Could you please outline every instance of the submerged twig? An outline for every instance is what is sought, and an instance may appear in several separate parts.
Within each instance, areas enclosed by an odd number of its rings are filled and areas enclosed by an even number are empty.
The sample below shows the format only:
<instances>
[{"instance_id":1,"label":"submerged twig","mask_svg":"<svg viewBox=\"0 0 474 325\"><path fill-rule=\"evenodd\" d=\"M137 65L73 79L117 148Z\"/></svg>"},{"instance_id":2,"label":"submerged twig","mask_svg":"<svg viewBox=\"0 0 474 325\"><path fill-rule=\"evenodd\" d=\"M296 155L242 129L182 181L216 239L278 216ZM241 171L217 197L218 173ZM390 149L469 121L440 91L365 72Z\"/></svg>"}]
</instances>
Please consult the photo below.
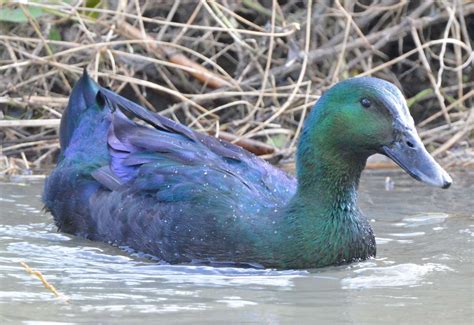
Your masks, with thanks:
<instances>
[{"instance_id":1,"label":"submerged twig","mask_svg":"<svg viewBox=\"0 0 474 325\"><path fill-rule=\"evenodd\" d=\"M58 298L59 298L66 303L70 302L69 301L69 298L68 298L59 292L57 290L53 285L49 283L40 271L35 270L31 268L24 262L20 262L20 264L24 267L26 271L32 275L36 276L42 283L46 289L47 289L51 292Z\"/></svg>"}]
</instances>

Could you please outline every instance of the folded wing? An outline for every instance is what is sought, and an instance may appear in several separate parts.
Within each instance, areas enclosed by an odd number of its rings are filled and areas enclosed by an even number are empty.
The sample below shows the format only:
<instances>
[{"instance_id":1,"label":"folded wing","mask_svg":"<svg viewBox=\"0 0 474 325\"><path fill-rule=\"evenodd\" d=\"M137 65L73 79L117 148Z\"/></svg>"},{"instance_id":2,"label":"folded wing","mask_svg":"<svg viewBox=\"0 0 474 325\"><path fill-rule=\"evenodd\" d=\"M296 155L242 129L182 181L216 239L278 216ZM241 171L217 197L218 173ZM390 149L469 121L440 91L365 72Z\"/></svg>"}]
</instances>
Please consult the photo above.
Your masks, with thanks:
<instances>
[{"instance_id":1,"label":"folded wing","mask_svg":"<svg viewBox=\"0 0 474 325\"><path fill-rule=\"evenodd\" d=\"M115 191L124 186L137 192L144 191L153 191L158 201L173 202L209 199L210 192L216 192L216 201L225 197L241 204L250 201L273 207L284 205L295 190L295 183L294 179L252 154L237 146L210 136L196 132L185 126L159 115L148 111L142 107L106 89L101 88L99 97L114 111L112 124L108 134L108 142L111 159L109 167L101 168L92 175L109 190ZM145 122L146 126L138 124L125 116L124 112Z\"/></svg>"}]
</instances>

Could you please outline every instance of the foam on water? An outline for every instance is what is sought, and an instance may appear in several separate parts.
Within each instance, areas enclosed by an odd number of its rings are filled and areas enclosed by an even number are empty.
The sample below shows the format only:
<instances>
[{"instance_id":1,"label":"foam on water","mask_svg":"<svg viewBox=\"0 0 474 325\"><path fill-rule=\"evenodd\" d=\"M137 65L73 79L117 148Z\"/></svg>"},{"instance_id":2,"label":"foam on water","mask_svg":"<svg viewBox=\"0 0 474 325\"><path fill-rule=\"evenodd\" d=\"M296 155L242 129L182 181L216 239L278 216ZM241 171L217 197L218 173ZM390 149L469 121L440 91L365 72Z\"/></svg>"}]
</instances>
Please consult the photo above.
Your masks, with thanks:
<instances>
[{"instance_id":1,"label":"foam on water","mask_svg":"<svg viewBox=\"0 0 474 325\"><path fill-rule=\"evenodd\" d=\"M344 278L341 282L343 289L359 289L363 288L367 289L374 288L393 287L414 286L418 286L426 283L428 275L433 272L439 272L454 271L449 267L443 264L429 263L419 265L417 264L408 263L382 267L374 267L362 268L354 271L355 275L352 277Z\"/></svg>"}]
</instances>

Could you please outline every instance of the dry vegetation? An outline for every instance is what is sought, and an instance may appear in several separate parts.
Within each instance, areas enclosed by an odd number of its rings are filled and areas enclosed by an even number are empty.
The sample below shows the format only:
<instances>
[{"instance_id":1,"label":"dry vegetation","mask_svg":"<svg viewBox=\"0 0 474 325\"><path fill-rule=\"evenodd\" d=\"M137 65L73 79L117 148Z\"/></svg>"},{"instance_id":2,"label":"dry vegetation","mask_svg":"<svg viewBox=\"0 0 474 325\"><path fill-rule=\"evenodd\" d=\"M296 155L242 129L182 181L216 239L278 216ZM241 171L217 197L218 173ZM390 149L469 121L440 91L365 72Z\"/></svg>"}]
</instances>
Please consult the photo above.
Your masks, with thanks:
<instances>
[{"instance_id":1,"label":"dry vegetation","mask_svg":"<svg viewBox=\"0 0 474 325\"><path fill-rule=\"evenodd\" d=\"M443 1L356 0L314 1L280 0L214 0L52 1L38 1L22 4L4 3L0 10L0 135L2 143L0 154L0 172L6 174L38 172L52 165L58 150L57 126L71 88L85 67L101 83L153 110L203 131L235 142L273 161L291 161L304 117L320 94L336 81L359 75L372 75L394 82L403 90L425 143L433 154L446 166L466 166L473 163L474 91L472 39L474 35L474 3L465 0Z\"/></svg>"}]
</instances>

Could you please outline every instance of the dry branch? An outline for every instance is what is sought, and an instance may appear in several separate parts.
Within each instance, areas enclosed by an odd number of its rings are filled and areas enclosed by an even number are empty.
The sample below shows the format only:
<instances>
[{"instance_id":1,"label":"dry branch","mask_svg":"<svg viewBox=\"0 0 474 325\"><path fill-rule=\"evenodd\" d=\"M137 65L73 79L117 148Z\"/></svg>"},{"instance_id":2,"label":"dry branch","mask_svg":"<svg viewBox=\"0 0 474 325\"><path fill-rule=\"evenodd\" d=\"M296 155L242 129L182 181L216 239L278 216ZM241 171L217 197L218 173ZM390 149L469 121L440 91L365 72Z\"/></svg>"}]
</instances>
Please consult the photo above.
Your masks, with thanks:
<instances>
[{"instance_id":1,"label":"dry branch","mask_svg":"<svg viewBox=\"0 0 474 325\"><path fill-rule=\"evenodd\" d=\"M119 33L131 39L140 39L150 41L150 43L145 43L149 48L159 56L168 58L170 62L193 69L189 72L195 78L211 88L231 87L231 83L227 81L220 76L210 71L199 64L191 60L181 53L177 53L175 49L163 46L164 47L159 47L152 38L142 32L126 22L120 22L118 29Z\"/></svg>"}]
</instances>

